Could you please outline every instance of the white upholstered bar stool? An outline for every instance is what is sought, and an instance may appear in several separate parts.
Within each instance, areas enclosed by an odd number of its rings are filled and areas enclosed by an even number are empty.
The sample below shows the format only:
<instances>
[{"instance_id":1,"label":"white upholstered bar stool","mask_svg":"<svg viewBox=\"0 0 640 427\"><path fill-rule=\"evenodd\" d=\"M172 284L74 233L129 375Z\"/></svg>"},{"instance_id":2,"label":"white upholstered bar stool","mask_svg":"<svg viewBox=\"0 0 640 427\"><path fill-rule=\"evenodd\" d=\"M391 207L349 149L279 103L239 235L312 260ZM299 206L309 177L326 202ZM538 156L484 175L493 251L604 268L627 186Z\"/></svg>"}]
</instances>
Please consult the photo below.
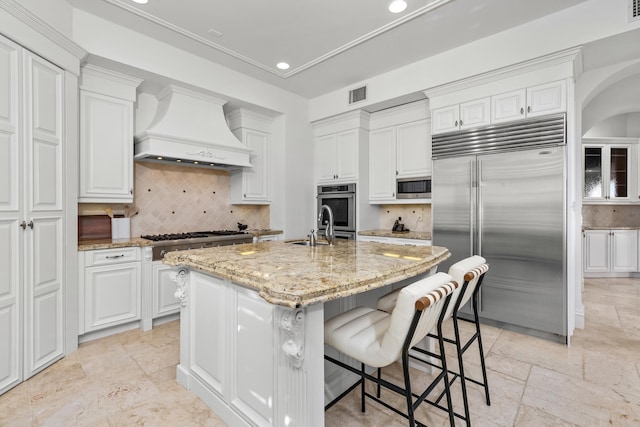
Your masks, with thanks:
<instances>
[{"instance_id":1,"label":"white upholstered bar stool","mask_svg":"<svg viewBox=\"0 0 640 427\"><path fill-rule=\"evenodd\" d=\"M360 379L353 387L325 407L326 410L357 385L361 385L361 411L365 413L365 397L368 397L408 419L410 427L416 425L414 411L424 401L430 403L426 398L442 380L447 401L447 409L451 425L455 425L452 411L446 360L440 360L444 368L429 386L420 394L415 394L412 390L408 364L409 350L435 327L441 327L443 315L453 293L458 286L446 273L438 273L404 287L398 294L397 301L392 312L388 313L367 307L357 307L326 321L324 329L325 344L360 362L360 370L326 355L325 359L359 375ZM365 391L365 378L405 397L408 409L405 413L383 401L378 397ZM404 381L404 388L368 374L365 370L365 365L375 368L381 368L401 359ZM439 339L440 351L444 351L444 341Z\"/></svg>"},{"instance_id":2,"label":"white upholstered bar stool","mask_svg":"<svg viewBox=\"0 0 640 427\"><path fill-rule=\"evenodd\" d=\"M486 369L482 344L478 311L478 297L483 278L489 267L483 257L475 255L464 259L452 265L448 272L456 283L462 283L458 292L453 295L450 303L446 310L443 320L453 317L454 338L440 337L436 334L431 333L427 335L455 345L457 352L459 373L449 369L451 375L451 383L460 378L465 415L454 414L458 417L464 419L470 426L470 417L466 386L467 381L483 386L487 405L490 405L490 401ZM483 377L482 381L466 377L464 370L463 355L470 347L473 342L477 342ZM377 309L385 311L392 311L396 303L399 289L380 298L377 303ZM463 343L460 336L459 320L474 323L475 329L474 334ZM472 298L473 320L468 320L459 316L459 309L465 305ZM430 356L434 354L419 348L413 349L418 352ZM442 367L424 360L422 361L438 368ZM442 393L436 403L443 397Z\"/></svg>"}]
</instances>

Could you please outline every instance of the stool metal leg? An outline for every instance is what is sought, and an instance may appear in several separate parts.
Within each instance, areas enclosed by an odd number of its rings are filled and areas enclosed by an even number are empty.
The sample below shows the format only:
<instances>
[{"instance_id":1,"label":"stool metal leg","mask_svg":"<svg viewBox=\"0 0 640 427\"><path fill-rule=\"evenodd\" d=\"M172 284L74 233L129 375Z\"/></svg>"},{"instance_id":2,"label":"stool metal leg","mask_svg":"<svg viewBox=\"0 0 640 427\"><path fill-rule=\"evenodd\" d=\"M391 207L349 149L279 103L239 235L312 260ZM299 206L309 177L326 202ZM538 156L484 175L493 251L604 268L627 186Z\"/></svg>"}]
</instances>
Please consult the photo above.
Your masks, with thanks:
<instances>
[{"instance_id":1,"label":"stool metal leg","mask_svg":"<svg viewBox=\"0 0 640 427\"><path fill-rule=\"evenodd\" d=\"M362 376L361 381L361 412L364 413L365 411L365 364L361 362L361 372Z\"/></svg>"},{"instance_id":2,"label":"stool metal leg","mask_svg":"<svg viewBox=\"0 0 640 427\"><path fill-rule=\"evenodd\" d=\"M483 377L483 385L485 392L486 404L490 407L490 399L486 369L481 335L480 328L480 324L478 310L478 295L480 287L484 275L480 277L480 278L475 291L473 295L473 304L474 318L477 338L480 356L480 359Z\"/></svg>"},{"instance_id":3,"label":"stool metal leg","mask_svg":"<svg viewBox=\"0 0 640 427\"><path fill-rule=\"evenodd\" d=\"M467 394L466 383L466 379L464 371L463 354L460 343L461 343L458 321L457 317L457 313L454 312L453 317L453 324L454 330L456 351L458 359L459 372L460 382L462 391L464 410L466 423L467 427L471 425L470 420L470 414Z\"/></svg>"}]
</instances>

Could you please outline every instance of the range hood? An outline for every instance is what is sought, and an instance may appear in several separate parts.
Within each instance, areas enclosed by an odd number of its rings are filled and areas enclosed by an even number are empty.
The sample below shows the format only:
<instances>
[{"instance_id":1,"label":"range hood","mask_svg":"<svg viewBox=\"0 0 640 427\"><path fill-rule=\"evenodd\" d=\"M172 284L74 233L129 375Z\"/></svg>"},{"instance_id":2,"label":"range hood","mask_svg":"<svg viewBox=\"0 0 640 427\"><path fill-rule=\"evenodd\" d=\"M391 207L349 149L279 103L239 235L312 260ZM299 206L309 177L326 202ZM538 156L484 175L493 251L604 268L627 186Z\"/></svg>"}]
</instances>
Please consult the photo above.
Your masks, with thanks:
<instances>
[{"instance_id":1,"label":"range hood","mask_svg":"<svg viewBox=\"0 0 640 427\"><path fill-rule=\"evenodd\" d=\"M226 122L223 107L226 101L183 88L169 85L156 96L159 102L155 118L147 130L135 136L135 144L134 159L140 161L151 161L181 165L225 169L233 169L252 166L249 160L252 151L233 135Z\"/></svg>"}]
</instances>

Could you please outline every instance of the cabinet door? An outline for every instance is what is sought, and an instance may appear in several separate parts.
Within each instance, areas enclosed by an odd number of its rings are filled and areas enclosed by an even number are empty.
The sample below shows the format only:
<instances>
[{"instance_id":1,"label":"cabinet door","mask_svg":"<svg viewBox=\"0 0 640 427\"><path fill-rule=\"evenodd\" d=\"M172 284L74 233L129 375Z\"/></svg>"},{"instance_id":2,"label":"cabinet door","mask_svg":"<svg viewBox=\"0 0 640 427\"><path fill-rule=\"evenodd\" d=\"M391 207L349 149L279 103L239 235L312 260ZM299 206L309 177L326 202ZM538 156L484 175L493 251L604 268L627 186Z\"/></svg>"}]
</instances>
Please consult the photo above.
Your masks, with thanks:
<instances>
[{"instance_id":1,"label":"cabinet door","mask_svg":"<svg viewBox=\"0 0 640 427\"><path fill-rule=\"evenodd\" d=\"M561 112L566 111L566 81L560 81L533 87L527 89L527 117L532 117Z\"/></svg>"},{"instance_id":2,"label":"cabinet door","mask_svg":"<svg viewBox=\"0 0 640 427\"><path fill-rule=\"evenodd\" d=\"M608 188L607 195L609 200L614 200L618 201L625 200L632 200L630 188L631 181L630 177L631 171L631 146L621 146L613 145L607 147L608 151Z\"/></svg>"},{"instance_id":3,"label":"cabinet door","mask_svg":"<svg viewBox=\"0 0 640 427\"><path fill-rule=\"evenodd\" d=\"M317 138L315 143L316 153L316 159L317 180L323 182L332 181L336 179L336 138L335 133Z\"/></svg>"},{"instance_id":4,"label":"cabinet door","mask_svg":"<svg viewBox=\"0 0 640 427\"><path fill-rule=\"evenodd\" d=\"M0 394L17 384L21 379L21 349L20 332L22 315L21 310L21 284L23 280L20 259L23 252L23 241L26 230L22 230L19 225L23 217L20 205L22 151L19 123L19 83L18 58L21 48L0 36L0 270L3 276L0 282Z\"/></svg>"},{"instance_id":5,"label":"cabinet door","mask_svg":"<svg viewBox=\"0 0 640 427\"><path fill-rule=\"evenodd\" d=\"M638 232L635 230L611 230L611 271L616 272L634 272L638 270Z\"/></svg>"},{"instance_id":6,"label":"cabinet door","mask_svg":"<svg viewBox=\"0 0 640 427\"><path fill-rule=\"evenodd\" d=\"M582 196L586 200L604 200L606 187L604 185L604 146L596 146L584 145L583 150L584 191Z\"/></svg>"},{"instance_id":7,"label":"cabinet door","mask_svg":"<svg viewBox=\"0 0 640 427\"><path fill-rule=\"evenodd\" d=\"M444 133L458 130L459 126L460 114L459 104L432 110L432 134Z\"/></svg>"},{"instance_id":8,"label":"cabinet door","mask_svg":"<svg viewBox=\"0 0 640 427\"><path fill-rule=\"evenodd\" d=\"M469 129L490 124L490 98L483 98L483 99L467 102L460 105L460 129Z\"/></svg>"},{"instance_id":9,"label":"cabinet door","mask_svg":"<svg viewBox=\"0 0 640 427\"><path fill-rule=\"evenodd\" d=\"M180 308L180 301L174 296L177 288L175 283L171 280L170 275L175 269L171 266L165 265L161 263L154 263L152 270L153 283L152 290L153 295L152 316L154 318L179 312Z\"/></svg>"},{"instance_id":10,"label":"cabinet door","mask_svg":"<svg viewBox=\"0 0 640 427\"><path fill-rule=\"evenodd\" d=\"M401 178L422 177L431 175L431 142L429 124L427 120L423 120L396 127L396 163L397 177Z\"/></svg>"},{"instance_id":11,"label":"cabinet door","mask_svg":"<svg viewBox=\"0 0 640 427\"><path fill-rule=\"evenodd\" d=\"M391 127L370 132L369 139L369 198L372 201L389 200L395 200L396 155L395 142L395 128Z\"/></svg>"},{"instance_id":12,"label":"cabinet door","mask_svg":"<svg viewBox=\"0 0 640 427\"><path fill-rule=\"evenodd\" d=\"M243 140L246 146L252 150L251 158L252 168L245 168L243 171L243 200L264 201L269 200L268 189L267 164L268 142L268 133L247 129L243 131Z\"/></svg>"},{"instance_id":13,"label":"cabinet door","mask_svg":"<svg viewBox=\"0 0 640 427\"><path fill-rule=\"evenodd\" d=\"M129 101L81 90L80 109L81 113L80 124L80 188L79 201L84 202L128 203L133 201L133 104Z\"/></svg>"},{"instance_id":14,"label":"cabinet door","mask_svg":"<svg viewBox=\"0 0 640 427\"><path fill-rule=\"evenodd\" d=\"M584 232L584 272L587 273L610 272L610 267L609 246L610 234L610 230L589 230Z\"/></svg>"},{"instance_id":15,"label":"cabinet door","mask_svg":"<svg viewBox=\"0 0 640 427\"><path fill-rule=\"evenodd\" d=\"M491 123L498 123L525 118L526 96L526 90L523 89L506 93L491 97L492 106L491 107Z\"/></svg>"},{"instance_id":16,"label":"cabinet door","mask_svg":"<svg viewBox=\"0 0 640 427\"><path fill-rule=\"evenodd\" d=\"M350 181L358 179L358 156L359 130L356 129L337 134L336 139L336 169L337 179L344 181Z\"/></svg>"},{"instance_id":17,"label":"cabinet door","mask_svg":"<svg viewBox=\"0 0 640 427\"><path fill-rule=\"evenodd\" d=\"M63 71L37 56L24 52L24 84L25 114L24 121L26 153L25 210L29 226L26 230L25 272L24 377L26 379L63 356L63 312L63 223L64 219L63 186Z\"/></svg>"},{"instance_id":18,"label":"cabinet door","mask_svg":"<svg viewBox=\"0 0 640 427\"><path fill-rule=\"evenodd\" d=\"M85 331L89 332L116 325L140 319L140 296L141 266L140 262L135 262L85 268Z\"/></svg>"}]
</instances>

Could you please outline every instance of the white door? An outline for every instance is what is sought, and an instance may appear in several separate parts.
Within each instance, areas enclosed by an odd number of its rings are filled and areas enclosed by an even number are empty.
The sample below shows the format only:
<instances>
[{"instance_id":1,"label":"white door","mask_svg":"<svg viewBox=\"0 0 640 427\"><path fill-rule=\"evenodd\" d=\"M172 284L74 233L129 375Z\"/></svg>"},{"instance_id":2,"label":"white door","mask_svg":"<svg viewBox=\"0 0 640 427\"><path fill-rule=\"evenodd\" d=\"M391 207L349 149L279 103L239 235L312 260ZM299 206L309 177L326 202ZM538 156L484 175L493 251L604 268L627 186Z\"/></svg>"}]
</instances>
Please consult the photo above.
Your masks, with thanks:
<instances>
[{"instance_id":1,"label":"white door","mask_svg":"<svg viewBox=\"0 0 640 427\"><path fill-rule=\"evenodd\" d=\"M359 129L355 129L337 134L336 139L336 152L337 170L336 168L337 179L343 181L348 180L352 181L358 179L358 160Z\"/></svg>"},{"instance_id":2,"label":"white door","mask_svg":"<svg viewBox=\"0 0 640 427\"><path fill-rule=\"evenodd\" d=\"M336 134L330 134L332 135L327 135L317 138L315 143L316 153L316 158L317 180L321 182L332 181L336 179Z\"/></svg>"},{"instance_id":3,"label":"white door","mask_svg":"<svg viewBox=\"0 0 640 427\"><path fill-rule=\"evenodd\" d=\"M506 93L491 97L492 106L491 111L491 123L498 123L512 120L516 120L525 118L526 90L523 89Z\"/></svg>"},{"instance_id":4,"label":"white door","mask_svg":"<svg viewBox=\"0 0 640 427\"><path fill-rule=\"evenodd\" d=\"M459 129L459 125L460 113L459 104L432 110L432 134L444 133L454 131Z\"/></svg>"},{"instance_id":5,"label":"white door","mask_svg":"<svg viewBox=\"0 0 640 427\"><path fill-rule=\"evenodd\" d=\"M431 175L431 142L429 124L427 120L401 125L396 128L396 158L397 178L425 177Z\"/></svg>"},{"instance_id":6,"label":"white door","mask_svg":"<svg viewBox=\"0 0 640 427\"><path fill-rule=\"evenodd\" d=\"M608 272L610 271L609 242L610 234L610 230L589 230L584 233L584 273Z\"/></svg>"},{"instance_id":7,"label":"white door","mask_svg":"<svg viewBox=\"0 0 640 427\"><path fill-rule=\"evenodd\" d=\"M611 271L616 272L636 272L638 268L637 262L638 258L637 254L638 242L638 234L637 230L611 230Z\"/></svg>"},{"instance_id":8,"label":"white door","mask_svg":"<svg viewBox=\"0 0 640 427\"><path fill-rule=\"evenodd\" d=\"M244 168L243 173L244 185L243 200L258 200L263 201L268 199L267 159L268 149L268 135L267 133L247 129L243 131L243 140L248 148L252 150L251 158L252 168Z\"/></svg>"},{"instance_id":9,"label":"white door","mask_svg":"<svg viewBox=\"0 0 640 427\"><path fill-rule=\"evenodd\" d=\"M21 362L20 321L22 314L20 308L20 285L22 281L22 271L20 262L24 231L19 225L22 219L22 214L20 202L22 153L18 116L19 108L19 54L20 48L6 39L0 37L0 270L3 276L0 282L0 394L19 383L21 379Z\"/></svg>"},{"instance_id":10,"label":"white door","mask_svg":"<svg viewBox=\"0 0 640 427\"><path fill-rule=\"evenodd\" d=\"M152 317L155 318L166 315L179 312L180 308L180 301L174 296L177 289L175 283L171 279L171 273L176 270L173 266L165 265L161 262L154 262L152 268L153 286L152 288L153 296Z\"/></svg>"},{"instance_id":11,"label":"white door","mask_svg":"<svg viewBox=\"0 0 640 427\"><path fill-rule=\"evenodd\" d=\"M395 155L395 128L391 127L372 131L370 132L369 139L369 197L370 201L391 200L395 199L396 160Z\"/></svg>"},{"instance_id":12,"label":"white door","mask_svg":"<svg viewBox=\"0 0 640 427\"><path fill-rule=\"evenodd\" d=\"M24 340L25 356L24 379L29 377L63 356L63 262L62 258L63 248L63 173L62 162L63 124L63 71L44 60L25 51L24 57L24 97L25 101L24 134L26 152L25 209L27 223L25 257L25 309Z\"/></svg>"},{"instance_id":13,"label":"white door","mask_svg":"<svg viewBox=\"0 0 640 427\"><path fill-rule=\"evenodd\" d=\"M527 89L527 117L532 117L566 111L566 81L560 81L533 87Z\"/></svg>"},{"instance_id":14,"label":"white door","mask_svg":"<svg viewBox=\"0 0 640 427\"><path fill-rule=\"evenodd\" d=\"M460 129L468 129L482 126L490 124L490 98L485 98L476 100L460 104Z\"/></svg>"}]
</instances>

